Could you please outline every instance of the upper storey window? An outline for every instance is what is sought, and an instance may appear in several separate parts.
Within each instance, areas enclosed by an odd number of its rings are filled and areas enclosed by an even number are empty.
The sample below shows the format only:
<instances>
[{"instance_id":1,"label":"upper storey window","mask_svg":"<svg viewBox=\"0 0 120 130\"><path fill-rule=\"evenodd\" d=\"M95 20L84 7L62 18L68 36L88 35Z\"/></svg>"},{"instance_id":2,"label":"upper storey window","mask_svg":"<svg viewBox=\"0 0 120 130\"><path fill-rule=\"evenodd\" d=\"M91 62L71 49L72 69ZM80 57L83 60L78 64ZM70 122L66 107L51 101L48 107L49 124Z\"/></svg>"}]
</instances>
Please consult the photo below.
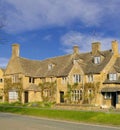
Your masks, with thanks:
<instances>
[{"instance_id":1,"label":"upper storey window","mask_svg":"<svg viewBox=\"0 0 120 130\"><path fill-rule=\"evenodd\" d=\"M115 73L110 73L109 76L109 80L112 81L117 80L117 74Z\"/></svg>"},{"instance_id":2,"label":"upper storey window","mask_svg":"<svg viewBox=\"0 0 120 130\"><path fill-rule=\"evenodd\" d=\"M75 83L79 83L81 81L81 77L80 74L74 74L73 77L73 82Z\"/></svg>"},{"instance_id":3,"label":"upper storey window","mask_svg":"<svg viewBox=\"0 0 120 130\"><path fill-rule=\"evenodd\" d=\"M93 75L88 75L88 82L93 82Z\"/></svg>"},{"instance_id":4,"label":"upper storey window","mask_svg":"<svg viewBox=\"0 0 120 130\"><path fill-rule=\"evenodd\" d=\"M96 64L100 64L101 59L100 56L96 56L95 58L94 56L94 63Z\"/></svg>"},{"instance_id":5,"label":"upper storey window","mask_svg":"<svg viewBox=\"0 0 120 130\"><path fill-rule=\"evenodd\" d=\"M35 78L31 77L29 77L29 83L34 83L35 82Z\"/></svg>"},{"instance_id":6,"label":"upper storey window","mask_svg":"<svg viewBox=\"0 0 120 130\"><path fill-rule=\"evenodd\" d=\"M48 70L52 70L54 66L53 64L49 64L48 66Z\"/></svg>"},{"instance_id":7,"label":"upper storey window","mask_svg":"<svg viewBox=\"0 0 120 130\"><path fill-rule=\"evenodd\" d=\"M19 81L19 75L18 74L14 74L12 77L12 83L18 83Z\"/></svg>"}]
</instances>

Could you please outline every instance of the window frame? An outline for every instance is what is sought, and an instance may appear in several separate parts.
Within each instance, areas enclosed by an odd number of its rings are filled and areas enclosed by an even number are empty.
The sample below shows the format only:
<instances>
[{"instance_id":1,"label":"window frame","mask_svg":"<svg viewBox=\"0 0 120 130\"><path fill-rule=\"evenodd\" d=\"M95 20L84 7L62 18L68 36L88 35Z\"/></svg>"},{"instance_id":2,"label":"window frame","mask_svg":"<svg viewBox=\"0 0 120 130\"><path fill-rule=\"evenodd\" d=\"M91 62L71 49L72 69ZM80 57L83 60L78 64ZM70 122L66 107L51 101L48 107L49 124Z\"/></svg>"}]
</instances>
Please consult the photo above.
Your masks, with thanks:
<instances>
[{"instance_id":1,"label":"window frame","mask_svg":"<svg viewBox=\"0 0 120 130\"><path fill-rule=\"evenodd\" d=\"M33 77L29 77L29 83L35 83L35 78Z\"/></svg>"},{"instance_id":2,"label":"window frame","mask_svg":"<svg viewBox=\"0 0 120 130\"><path fill-rule=\"evenodd\" d=\"M74 74L73 77L73 82L76 83L80 83L81 81L81 75L79 74Z\"/></svg>"},{"instance_id":3,"label":"window frame","mask_svg":"<svg viewBox=\"0 0 120 130\"><path fill-rule=\"evenodd\" d=\"M109 76L109 80L112 81L116 81L117 79L117 73L110 73L108 74Z\"/></svg>"},{"instance_id":4,"label":"window frame","mask_svg":"<svg viewBox=\"0 0 120 130\"><path fill-rule=\"evenodd\" d=\"M94 80L94 76L91 74L89 74L88 77L88 82L93 82Z\"/></svg>"},{"instance_id":5,"label":"window frame","mask_svg":"<svg viewBox=\"0 0 120 130\"><path fill-rule=\"evenodd\" d=\"M105 92L104 95L104 99L108 100L112 99L112 93L110 92Z\"/></svg>"},{"instance_id":6,"label":"window frame","mask_svg":"<svg viewBox=\"0 0 120 130\"><path fill-rule=\"evenodd\" d=\"M9 94L9 100L18 100L18 92L16 91L9 91L8 96Z\"/></svg>"},{"instance_id":7,"label":"window frame","mask_svg":"<svg viewBox=\"0 0 120 130\"><path fill-rule=\"evenodd\" d=\"M67 77L62 77L62 82L60 83L65 84L67 83Z\"/></svg>"},{"instance_id":8,"label":"window frame","mask_svg":"<svg viewBox=\"0 0 120 130\"><path fill-rule=\"evenodd\" d=\"M101 57L99 56L95 56L94 59L94 63L96 64L100 64L101 60Z\"/></svg>"},{"instance_id":9,"label":"window frame","mask_svg":"<svg viewBox=\"0 0 120 130\"><path fill-rule=\"evenodd\" d=\"M83 99L82 98L83 91L81 89L79 90L72 90L71 93L71 99L73 102L77 102Z\"/></svg>"}]
</instances>

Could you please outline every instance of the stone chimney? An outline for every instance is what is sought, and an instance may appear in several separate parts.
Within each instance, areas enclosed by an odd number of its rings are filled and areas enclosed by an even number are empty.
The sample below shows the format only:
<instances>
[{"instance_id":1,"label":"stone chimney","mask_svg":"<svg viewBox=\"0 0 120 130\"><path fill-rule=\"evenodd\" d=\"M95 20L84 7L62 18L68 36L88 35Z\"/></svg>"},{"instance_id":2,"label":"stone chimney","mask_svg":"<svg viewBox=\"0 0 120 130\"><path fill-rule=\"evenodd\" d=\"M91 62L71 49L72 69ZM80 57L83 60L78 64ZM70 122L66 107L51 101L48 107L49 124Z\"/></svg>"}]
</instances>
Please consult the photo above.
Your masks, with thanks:
<instances>
[{"instance_id":1,"label":"stone chimney","mask_svg":"<svg viewBox=\"0 0 120 130\"><path fill-rule=\"evenodd\" d=\"M73 46L73 54L79 54L79 47L77 46Z\"/></svg>"},{"instance_id":2,"label":"stone chimney","mask_svg":"<svg viewBox=\"0 0 120 130\"><path fill-rule=\"evenodd\" d=\"M19 44L12 44L12 58L19 57Z\"/></svg>"},{"instance_id":3,"label":"stone chimney","mask_svg":"<svg viewBox=\"0 0 120 130\"><path fill-rule=\"evenodd\" d=\"M118 55L119 54L118 43L115 39L113 42L112 40L112 52L116 55Z\"/></svg>"},{"instance_id":4,"label":"stone chimney","mask_svg":"<svg viewBox=\"0 0 120 130\"><path fill-rule=\"evenodd\" d=\"M101 43L99 42L96 42L92 43L92 53L94 56L97 52L98 51L102 50L101 49Z\"/></svg>"}]
</instances>

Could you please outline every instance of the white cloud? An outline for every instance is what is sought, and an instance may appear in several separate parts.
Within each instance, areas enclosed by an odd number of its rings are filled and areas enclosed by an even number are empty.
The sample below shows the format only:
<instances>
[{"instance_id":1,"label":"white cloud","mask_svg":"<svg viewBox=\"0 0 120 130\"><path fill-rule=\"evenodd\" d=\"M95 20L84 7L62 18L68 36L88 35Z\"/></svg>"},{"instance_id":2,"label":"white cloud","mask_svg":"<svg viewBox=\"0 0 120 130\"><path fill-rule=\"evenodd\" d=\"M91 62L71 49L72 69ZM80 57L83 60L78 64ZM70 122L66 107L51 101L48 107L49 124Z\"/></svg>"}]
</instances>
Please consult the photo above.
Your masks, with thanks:
<instances>
[{"instance_id":1,"label":"white cloud","mask_svg":"<svg viewBox=\"0 0 120 130\"><path fill-rule=\"evenodd\" d=\"M0 58L0 67L5 68L7 66L9 59L5 58Z\"/></svg>"},{"instance_id":2,"label":"white cloud","mask_svg":"<svg viewBox=\"0 0 120 130\"><path fill-rule=\"evenodd\" d=\"M104 50L111 49L111 42L114 40L120 41L120 39L118 38L110 37L106 37L102 34L96 35L97 36L93 35L83 34L83 33L71 31L71 32L66 33L66 34L61 37L61 42L64 48L64 51L68 53L70 53L72 51L72 47L75 45L78 45L80 47L80 51L83 52L91 51L91 43L96 42L100 42L101 44L101 49Z\"/></svg>"},{"instance_id":3,"label":"white cloud","mask_svg":"<svg viewBox=\"0 0 120 130\"><path fill-rule=\"evenodd\" d=\"M8 23L5 29L8 31L16 32L27 31L31 30L38 29L49 26L65 26L69 23L71 23L77 20L81 23L83 23L87 26L95 25L99 25L103 16L104 12L104 9L101 5L100 7L100 2L96 1L95 3L93 0L68 0L4 0L4 1L6 5L5 11L7 18Z\"/></svg>"}]
</instances>

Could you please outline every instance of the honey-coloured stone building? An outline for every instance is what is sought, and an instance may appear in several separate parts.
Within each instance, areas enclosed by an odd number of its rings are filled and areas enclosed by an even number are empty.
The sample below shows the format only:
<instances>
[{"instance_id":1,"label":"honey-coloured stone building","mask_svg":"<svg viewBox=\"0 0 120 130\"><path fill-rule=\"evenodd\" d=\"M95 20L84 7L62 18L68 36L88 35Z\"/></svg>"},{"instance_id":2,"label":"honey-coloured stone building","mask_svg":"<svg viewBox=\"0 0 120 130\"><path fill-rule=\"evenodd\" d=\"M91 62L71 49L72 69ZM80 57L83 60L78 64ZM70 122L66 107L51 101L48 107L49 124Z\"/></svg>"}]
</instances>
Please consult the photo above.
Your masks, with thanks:
<instances>
[{"instance_id":1,"label":"honey-coloured stone building","mask_svg":"<svg viewBox=\"0 0 120 130\"><path fill-rule=\"evenodd\" d=\"M101 43L98 42L92 43L90 52L82 53L77 45L73 47L73 53L61 56L46 59L41 61L28 59L20 57L19 53L20 49L19 44L12 44L12 54L4 73L4 100L8 100L10 102L19 101L19 100L23 103L32 102L36 102L46 100L52 101L58 103L87 104L85 103L92 104L98 106L102 106L120 108L120 56L118 46L118 41L112 41L111 45L111 49L102 51L101 48Z\"/></svg>"}]
</instances>

